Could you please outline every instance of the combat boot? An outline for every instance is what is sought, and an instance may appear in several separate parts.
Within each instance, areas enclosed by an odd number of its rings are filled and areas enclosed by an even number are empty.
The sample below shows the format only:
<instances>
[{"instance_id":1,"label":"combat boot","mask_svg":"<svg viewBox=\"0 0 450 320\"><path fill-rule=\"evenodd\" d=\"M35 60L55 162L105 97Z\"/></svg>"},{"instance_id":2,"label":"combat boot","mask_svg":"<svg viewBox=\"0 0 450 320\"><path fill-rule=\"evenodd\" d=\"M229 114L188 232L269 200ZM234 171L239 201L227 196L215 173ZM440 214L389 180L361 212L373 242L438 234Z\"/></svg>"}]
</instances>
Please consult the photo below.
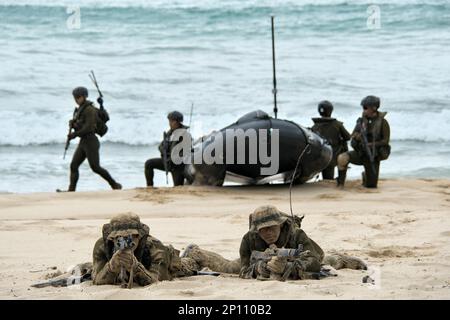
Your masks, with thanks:
<instances>
[{"instance_id":1,"label":"combat boot","mask_svg":"<svg viewBox=\"0 0 450 320\"><path fill-rule=\"evenodd\" d=\"M119 183L116 182L112 184L111 187L113 190L120 190L122 189L122 185Z\"/></svg>"},{"instance_id":2,"label":"combat boot","mask_svg":"<svg viewBox=\"0 0 450 320\"><path fill-rule=\"evenodd\" d=\"M344 187L345 182L346 178L346 171L348 170L338 170L338 176L336 180L337 182L337 186L340 187Z\"/></svg>"}]
</instances>

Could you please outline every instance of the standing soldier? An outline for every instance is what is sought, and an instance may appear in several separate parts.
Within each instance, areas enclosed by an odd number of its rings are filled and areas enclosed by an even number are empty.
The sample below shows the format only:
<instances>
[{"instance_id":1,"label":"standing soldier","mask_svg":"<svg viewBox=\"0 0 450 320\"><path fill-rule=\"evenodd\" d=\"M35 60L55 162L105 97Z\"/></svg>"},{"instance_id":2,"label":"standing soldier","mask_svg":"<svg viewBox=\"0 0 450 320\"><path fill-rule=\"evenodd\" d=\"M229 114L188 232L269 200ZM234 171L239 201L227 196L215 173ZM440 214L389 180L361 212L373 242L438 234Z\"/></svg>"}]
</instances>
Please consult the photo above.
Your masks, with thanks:
<instances>
[{"instance_id":1,"label":"standing soldier","mask_svg":"<svg viewBox=\"0 0 450 320\"><path fill-rule=\"evenodd\" d=\"M147 186L153 186L154 169L165 171L166 173L171 172L174 186L183 185L185 177L184 172L184 164L175 164L171 156L173 148L185 138L190 137L189 133L187 131L188 127L183 124L183 113L176 111L174 111L169 113L167 117L169 121L170 130L166 133L164 133L164 138L158 147L161 154L161 158L154 158L150 159L145 162L145 174ZM171 141L171 137L176 129L184 129L185 131L182 137L177 141Z\"/></svg>"},{"instance_id":2,"label":"standing soldier","mask_svg":"<svg viewBox=\"0 0 450 320\"><path fill-rule=\"evenodd\" d=\"M80 142L73 156L70 168L70 183L68 191L75 191L78 179L79 179L79 168L86 158L87 158L92 171L98 174L109 183L112 189L120 189L122 188L121 184L117 183L105 169L100 166L100 161L99 154L100 144L96 134L98 131L98 123L99 119L97 109L91 101L87 100L88 94L88 90L83 87L78 87L73 90L73 96L78 106L74 113L74 118L69 122L69 126L75 130L69 133L67 138L70 140L80 137Z\"/></svg>"},{"instance_id":3,"label":"standing soldier","mask_svg":"<svg viewBox=\"0 0 450 320\"><path fill-rule=\"evenodd\" d=\"M389 157L391 148L389 144L390 138L390 126L385 118L386 112L379 112L380 100L377 96L367 96L360 102L363 109L362 117L357 120L356 126L352 134L351 144L354 150L340 154L338 157L338 173L337 185L343 187L345 182L346 174L348 163L364 166L364 172L362 175L363 185L368 188L376 188L378 183L380 161L385 160Z\"/></svg>"},{"instance_id":4,"label":"standing soldier","mask_svg":"<svg viewBox=\"0 0 450 320\"><path fill-rule=\"evenodd\" d=\"M333 157L329 164L322 172L322 178L328 180L334 180L334 170L337 164L337 158L339 154L348 151L347 143L350 139L350 135L343 125L343 123L331 117L333 110L333 105L329 101L325 100L318 103L318 111L321 116L320 118L313 118L314 126L312 127L312 131L318 134L329 142L332 147L333 153Z\"/></svg>"}]
</instances>

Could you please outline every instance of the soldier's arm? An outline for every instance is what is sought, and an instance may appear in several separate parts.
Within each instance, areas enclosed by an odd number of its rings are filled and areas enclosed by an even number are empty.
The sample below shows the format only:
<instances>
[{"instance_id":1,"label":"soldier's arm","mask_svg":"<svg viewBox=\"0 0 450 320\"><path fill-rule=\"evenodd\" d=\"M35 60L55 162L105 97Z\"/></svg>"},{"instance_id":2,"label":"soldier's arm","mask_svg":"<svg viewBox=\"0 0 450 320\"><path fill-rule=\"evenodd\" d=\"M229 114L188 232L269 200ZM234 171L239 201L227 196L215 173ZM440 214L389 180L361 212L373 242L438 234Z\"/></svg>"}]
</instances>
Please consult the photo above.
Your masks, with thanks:
<instances>
[{"instance_id":1,"label":"soldier's arm","mask_svg":"<svg viewBox=\"0 0 450 320\"><path fill-rule=\"evenodd\" d=\"M361 129L359 124L357 121L357 124L356 124L352 133L351 136L352 139L355 139L359 140L360 138L361 133Z\"/></svg>"},{"instance_id":2,"label":"soldier's arm","mask_svg":"<svg viewBox=\"0 0 450 320\"><path fill-rule=\"evenodd\" d=\"M183 135L178 138L177 140L171 141L170 142L169 148L170 156L174 147L180 143L183 142L185 143L184 139L188 139L191 143L192 144L192 137L188 131L186 129L182 128L183 129L184 129ZM191 147L190 145L189 148Z\"/></svg>"},{"instance_id":3,"label":"soldier's arm","mask_svg":"<svg viewBox=\"0 0 450 320\"><path fill-rule=\"evenodd\" d=\"M298 261L302 267L303 271L314 272L319 272L321 268L321 263L325 254L318 244L307 236L305 232L300 229L296 230L296 241L297 245L302 243L303 249L304 254L302 254ZM308 251L308 253L305 252Z\"/></svg>"},{"instance_id":4,"label":"soldier's arm","mask_svg":"<svg viewBox=\"0 0 450 320\"><path fill-rule=\"evenodd\" d=\"M144 286L150 285L158 281L158 272L155 270L150 270L146 269L144 265L142 263L138 262L137 267L136 265L134 279L139 285Z\"/></svg>"},{"instance_id":5,"label":"soldier's arm","mask_svg":"<svg viewBox=\"0 0 450 320\"><path fill-rule=\"evenodd\" d=\"M347 141L349 141L351 137L350 133L346 130L343 124L344 123L340 123L340 132L342 139L342 140Z\"/></svg>"},{"instance_id":6,"label":"soldier's arm","mask_svg":"<svg viewBox=\"0 0 450 320\"><path fill-rule=\"evenodd\" d=\"M147 283L143 285L151 284L162 280L166 280L170 279L168 268L168 260L167 253L164 248L164 247L160 241L154 238L150 238L147 243L149 250L151 264L147 269L142 265L141 272L137 274L137 277L141 283Z\"/></svg>"},{"instance_id":7,"label":"soldier's arm","mask_svg":"<svg viewBox=\"0 0 450 320\"><path fill-rule=\"evenodd\" d=\"M162 156L163 153L163 147L164 141L162 141L158 146L158 150L159 150Z\"/></svg>"},{"instance_id":8,"label":"soldier's arm","mask_svg":"<svg viewBox=\"0 0 450 320\"><path fill-rule=\"evenodd\" d=\"M241 267L239 276L245 279L249 279L253 278L257 276L256 272L256 268L255 264L250 264L251 251L248 234L246 234L243 238L241 242L240 249L240 257Z\"/></svg>"},{"instance_id":9,"label":"soldier's arm","mask_svg":"<svg viewBox=\"0 0 450 320\"><path fill-rule=\"evenodd\" d=\"M361 129L358 123L357 123L351 135L351 146L355 149L357 149L359 147L361 139Z\"/></svg>"},{"instance_id":10,"label":"soldier's arm","mask_svg":"<svg viewBox=\"0 0 450 320\"><path fill-rule=\"evenodd\" d=\"M75 131L75 135L78 136L83 136L89 133L95 133L96 126L97 120L97 113L94 107L88 107L84 110L83 114L84 118L84 122L82 126L79 130Z\"/></svg>"},{"instance_id":11,"label":"soldier's arm","mask_svg":"<svg viewBox=\"0 0 450 320\"><path fill-rule=\"evenodd\" d=\"M375 146L385 146L389 144L390 138L390 127L387 121L383 117L382 124L381 133L382 139L378 141L375 142Z\"/></svg>"},{"instance_id":12,"label":"soldier's arm","mask_svg":"<svg viewBox=\"0 0 450 320\"><path fill-rule=\"evenodd\" d=\"M104 247L103 239L99 239L96 243L94 247L93 254L93 274L92 272L93 283L97 285L111 284L115 284L117 276L117 274L111 271L109 267L108 259L106 255L106 251Z\"/></svg>"}]
</instances>

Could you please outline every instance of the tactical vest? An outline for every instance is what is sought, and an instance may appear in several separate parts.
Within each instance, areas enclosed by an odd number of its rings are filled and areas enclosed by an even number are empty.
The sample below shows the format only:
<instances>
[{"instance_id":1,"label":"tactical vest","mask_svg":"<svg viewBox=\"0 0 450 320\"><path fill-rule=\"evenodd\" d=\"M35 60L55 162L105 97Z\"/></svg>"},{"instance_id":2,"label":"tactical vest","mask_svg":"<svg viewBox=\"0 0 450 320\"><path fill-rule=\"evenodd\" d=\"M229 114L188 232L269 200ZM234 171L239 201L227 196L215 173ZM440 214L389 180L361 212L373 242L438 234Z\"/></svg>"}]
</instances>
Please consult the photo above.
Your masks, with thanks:
<instances>
[{"instance_id":1,"label":"tactical vest","mask_svg":"<svg viewBox=\"0 0 450 320\"><path fill-rule=\"evenodd\" d=\"M95 133L102 137L106 134L108 130L108 127L105 122L109 120L109 117L105 110L100 110L99 108L95 107L93 103L89 101L87 101L75 111L74 115L74 119L78 126L83 126L81 125L83 124L79 123L82 114L85 109L90 106L96 110L96 122ZM104 113L106 113L107 120L105 121L105 117Z\"/></svg>"},{"instance_id":2,"label":"tactical vest","mask_svg":"<svg viewBox=\"0 0 450 320\"><path fill-rule=\"evenodd\" d=\"M367 128L367 139L369 143L378 141L382 139L382 128L383 120L387 112L379 112L377 117L374 119L370 119L363 117L358 119L359 122L361 119L366 126ZM375 149L376 154L373 156L379 160L385 160L389 157L391 149L390 144L385 146L380 146Z\"/></svg>"}]
</instances>

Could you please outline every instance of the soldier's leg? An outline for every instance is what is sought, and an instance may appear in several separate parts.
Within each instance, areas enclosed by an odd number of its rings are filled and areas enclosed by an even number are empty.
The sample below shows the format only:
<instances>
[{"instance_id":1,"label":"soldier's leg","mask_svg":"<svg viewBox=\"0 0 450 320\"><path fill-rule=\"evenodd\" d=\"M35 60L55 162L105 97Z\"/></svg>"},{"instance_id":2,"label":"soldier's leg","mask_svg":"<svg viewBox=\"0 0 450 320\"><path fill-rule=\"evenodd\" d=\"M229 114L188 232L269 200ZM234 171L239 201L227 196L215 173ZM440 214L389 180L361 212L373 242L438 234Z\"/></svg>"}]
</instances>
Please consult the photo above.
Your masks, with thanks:
<instances>
[{"instance_id":1,"label":"soldier's leg","mask_svg":"<svg viewBox=\"0 0 450 320\"><path fill-rule=\"evenodd\" d=\"M338 155L337 160L338 171L337 186L341 186L343 187L345 183L347 168L350 161L350 157L349 152L345 152Z\"/></svg>"},{"instance_id":2,"label":"soldier's leg","mask_svg":"<svg viewBox=\"0 0 450 320\"><path fill-rule=\"evenodd\" d=\"M322 178L325 180L333 180L334 178L334 174L335 164L332 164L325 168L322 172Z\"/></svg>"},{"instance_id":3,"label":"soldier's leg","mask_svg":"<svg viewBox=\"0 0 450 320\"><path fill-rule=\"evenodd\" d=\"M70 166L70 184L68 190L69 191L75 191L76 189L77 182L79 178L79 168L80 166L86 158L86 155L80 142L75 152L74 152Z\"/></svg>"},{"instance_id":4,"label":"soldier's leg","mask_svg":"<svg viewBox=\"0 0 450 320\"><path fill-rule=\"evenodd\" d=\"M203 268L207 268L213 271L222 273L239 274L240 270L240 259L230 260L226 259L220 255L214 252L202 249L200 249L196 244L190 244L186 249L182 255L182 259L191 259L195 261L201 269Z\"/></svg>"},{"instance_id":5,"label":"soldier's leg","mask_svg":"<svg viewBox=\"0 0 450 320\"><path fill-rule=\"evenodd\" d=\"M184 165L180 166L176 166L175 168L173 168L171 172L174 186L184 185L184 178L185 180L184 171Z\"/></svg>"},{"instance_id":6,"label":"soldier's leg","mask_svg":"<svg viewBox=\"0 0 450 320\"><path fill-rule=\"evenodd\" d=\"M345 268L359 270L367 270L367 266L365 262L359 258L342 254L336 252L332 252L332 253L326 255L323 260L322 264L331 266L335 269L337 270Z\"/></svg>"},{"instance_id":7,"label":"soldier's leg","mask_svg":"<svg viewBox=\"0 0 450 320\"><path fill-rule=\"evenodd\" d=\"M161 158L153 158L148 160L145 163L145 174L147 185L148 186L153 186L154 169L165 171L163 161Z\"/></svg>"},{"instance_id":8,"label":"soldier's leg","mask_svg":"<svg viewBox=\"0 0 450 320\"><path fill-rule=\"evenodd\" d=\"M87 142L86 153L89 164L93 172L99 175L108 182L113 189L121 189L121 185L116 182L109 173L108 171L100 166L100 158L99 154L100 144L96 136L95 135L87 138Z\"/></svg>"},{"instance_id":9,"label":"soldier's leg","mask_svg":"<svg viewBox=\"0 0 450 320\"><path fill-rule=\"evenodd\" d=\"M364 165L364 170L365 168L364 174L363 185L368 188L377 188L378 179L379 175L379 170L380 162L378 161L374 161L375 172L373 171L372 166L369 162L365 162Z\"/></svg>"},{"instance_id":10,"label":"soldier's leg","mask_svg":"<svg viewBox=\"0 0 450 320\"><path fill-rule=\"evenodd\" d=\"M363 165L363 162L361 158L358 153L359 152L353 151L347 151L349 152L342 153L339 155L337 160L338 166L338 172L337 185L340 186L344 186L345 181L346 177L346 173L349 162L350 163L357 165Z\"/></svg>"}]
</instances>

